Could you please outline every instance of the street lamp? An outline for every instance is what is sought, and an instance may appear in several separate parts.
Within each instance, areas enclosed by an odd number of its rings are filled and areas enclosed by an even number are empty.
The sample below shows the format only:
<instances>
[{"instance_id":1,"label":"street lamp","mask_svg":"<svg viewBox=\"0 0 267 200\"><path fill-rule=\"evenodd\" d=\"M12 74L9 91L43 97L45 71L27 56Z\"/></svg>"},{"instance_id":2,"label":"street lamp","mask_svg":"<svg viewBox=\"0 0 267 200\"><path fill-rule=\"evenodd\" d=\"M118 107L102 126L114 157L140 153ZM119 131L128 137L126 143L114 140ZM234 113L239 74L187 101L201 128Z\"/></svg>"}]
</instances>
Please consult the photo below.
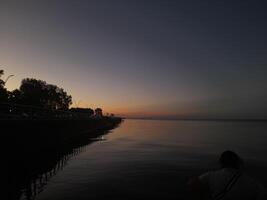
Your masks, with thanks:
<instances>
[{"instance_id":1,"label":"street lamp","mask_svg":"<svg viewBox=\"0 0 267 200\"><path fill-rule=\"evenodd\" d=\"M13 77L15 75L9 75L6 79L4 83L6 84L6 83L10 77Z\"/></svg>"}]
</instances>

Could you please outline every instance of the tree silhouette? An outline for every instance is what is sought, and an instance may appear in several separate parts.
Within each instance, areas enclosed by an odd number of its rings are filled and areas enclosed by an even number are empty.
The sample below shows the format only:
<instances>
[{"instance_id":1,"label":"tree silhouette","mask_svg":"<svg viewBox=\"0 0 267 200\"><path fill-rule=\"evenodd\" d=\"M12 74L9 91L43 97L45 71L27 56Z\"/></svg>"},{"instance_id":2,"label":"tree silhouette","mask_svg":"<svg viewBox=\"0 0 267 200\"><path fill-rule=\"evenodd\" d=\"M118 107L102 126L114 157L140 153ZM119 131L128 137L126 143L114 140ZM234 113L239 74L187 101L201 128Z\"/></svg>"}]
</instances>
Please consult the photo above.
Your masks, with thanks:
<instances>
[{"instance_id":1,"label":"tree silhouette","mask_svg":"<svg viewBox=\"0 0 267 200\"><path fill-rule=\"evenodd\" d=\"M48 84L44 81L31 78L27 78L22 80L21 84L20 89L19 88L20 93L17 91L13 91L13 93L15 100L18 99L14 96L19 96L19 100L21 104L36 106L49 109L62 110L67 110L71 104L72 102L72 97L66 93L63 89L58 87L58 86L50 84Z\"/></svg>"},{"instance_id":2,"label":"tree silhouette","mask_svg":"<svg viewBox=\"0 0 267 200\"><path fill-rule=\"evenodd\" d=\"M1 78L4 74L4 70L0 70L0 102L4 102L8 100L8 92L6 88L5 87L5 80L4 82Z\"/></svg>"},{"instance_id":3,"label":"tree silhouette","mask_svg":"<svg viewBox=\"0 0 267 200\"><path fill-rule=\"evenodd\" d=\"M9 94L8 93L9 102L11 103L20 104L22 103L21 96L21 91L18 89L16 89L10 92L8 92Z\"/></svg>"}]
</instances>

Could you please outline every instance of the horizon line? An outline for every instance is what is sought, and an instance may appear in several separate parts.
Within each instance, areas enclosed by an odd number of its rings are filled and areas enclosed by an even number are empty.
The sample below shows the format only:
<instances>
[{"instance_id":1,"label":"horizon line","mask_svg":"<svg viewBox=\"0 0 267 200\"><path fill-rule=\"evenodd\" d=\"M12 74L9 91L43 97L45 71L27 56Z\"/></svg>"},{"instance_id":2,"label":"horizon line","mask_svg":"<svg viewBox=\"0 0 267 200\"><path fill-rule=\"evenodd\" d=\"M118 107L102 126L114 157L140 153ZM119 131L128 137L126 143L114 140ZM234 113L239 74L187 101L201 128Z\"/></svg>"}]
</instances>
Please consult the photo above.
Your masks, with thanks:
<instances>
[{"instance_id":1,"label":"horizon line","mask_svg":"<svg viewBox=\"0 0 267 200\"><path fill-rule=\"evenodd\" d=\"M244 119L238 118L171 118L149 117L123 117L123 116L120 118L127 119L145 120L159 120L182 121L238 121L242 122L242 121L246 122L250 121L261 122L267 122L267 118L242 118Z\"/></svg>"}]
</instances>

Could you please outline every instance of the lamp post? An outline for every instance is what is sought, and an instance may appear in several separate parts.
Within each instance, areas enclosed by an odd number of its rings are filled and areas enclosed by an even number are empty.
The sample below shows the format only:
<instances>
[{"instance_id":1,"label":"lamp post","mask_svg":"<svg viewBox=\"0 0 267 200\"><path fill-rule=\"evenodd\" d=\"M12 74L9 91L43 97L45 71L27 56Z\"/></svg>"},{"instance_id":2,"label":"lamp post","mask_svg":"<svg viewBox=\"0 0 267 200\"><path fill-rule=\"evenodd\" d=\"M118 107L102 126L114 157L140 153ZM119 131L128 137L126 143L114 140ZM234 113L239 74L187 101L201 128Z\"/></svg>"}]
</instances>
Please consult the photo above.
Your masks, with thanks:
<instances>
[{"instance_id":1,"label":"lamp post","mask_svg":"<svg viewBox=\"0 0 267 200\"><path fill-rule=\"evenodd\" d=\"M6 79L4 83L6 84L9 78L15 76L13 75L9 75Z\"/></svg>"}]
</instances>

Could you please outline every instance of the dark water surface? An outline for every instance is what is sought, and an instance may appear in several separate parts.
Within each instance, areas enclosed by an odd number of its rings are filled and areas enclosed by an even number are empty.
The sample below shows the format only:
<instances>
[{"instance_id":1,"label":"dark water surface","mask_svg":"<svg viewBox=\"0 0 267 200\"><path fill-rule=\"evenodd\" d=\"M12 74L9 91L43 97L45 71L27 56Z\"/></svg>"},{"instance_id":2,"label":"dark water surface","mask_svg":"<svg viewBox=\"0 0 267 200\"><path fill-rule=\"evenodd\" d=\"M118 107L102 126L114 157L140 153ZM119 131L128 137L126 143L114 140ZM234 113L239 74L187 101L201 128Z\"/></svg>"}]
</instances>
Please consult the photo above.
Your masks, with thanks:
<instances>
[{"instance_id":1,"label":"dark water surface","mask_svg":"<svg viewBox=\"0 0 267 200\"><path fill-rule=\"evenodd\" d=\"M32 198L39 200L46 200L115 199L151 199L155 198L172 199L188 199L185 184L187 179L193 175L197 175L209 169L213 169L218 167L217 162L219 154L223 151L229 149L236 151L245 160L248 173L266 186L267 180L267 155L267 123L261 122L188 121L131 120L125 120L120 126L108 134L104 136L104 140L97 141L79 149L74 150L73 153L68 155L57 164L52 171L47 174L40 175L40 179L48 179L45 181L36 180L32 187L36 187L38 191L35 195L31 194ZM25 193L20 199L26 199Z\"/></svg>"}]
</instances>

